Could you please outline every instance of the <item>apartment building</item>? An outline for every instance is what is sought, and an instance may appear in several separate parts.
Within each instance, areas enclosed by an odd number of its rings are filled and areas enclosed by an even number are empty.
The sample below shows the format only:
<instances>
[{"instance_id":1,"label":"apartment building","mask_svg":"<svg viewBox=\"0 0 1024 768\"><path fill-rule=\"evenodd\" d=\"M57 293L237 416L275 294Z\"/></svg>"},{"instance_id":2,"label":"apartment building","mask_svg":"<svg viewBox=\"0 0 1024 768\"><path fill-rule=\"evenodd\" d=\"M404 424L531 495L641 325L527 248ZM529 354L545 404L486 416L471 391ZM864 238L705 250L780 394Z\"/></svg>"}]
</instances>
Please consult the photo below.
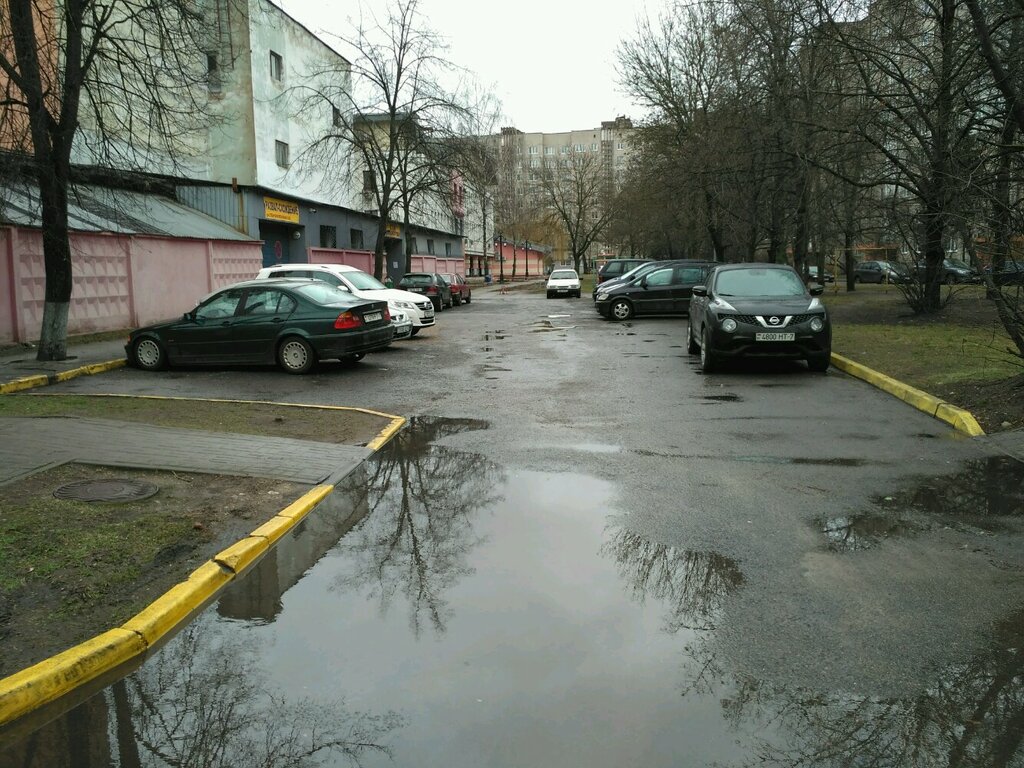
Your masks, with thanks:
<instances>
[{"instance_id":1,"label":"apartment building","mask_svg":"<svg viewBox=\"0 0 1024 768\"><path fill-rule=\"evenodd\" d=\"M504 202L506 212L508 200L501 200L502 196L519 196L523 199L512 206L518 210L541 211L547 205L541 184L545 173L566 174L582 157L597 170L605 193L612 193L619 188L633 150L630 141L634 128L629 117L620 116L595 128L554 133L524 132L512 127L503 128L493 139L500 157L500 173L497 209L501 212ZM552 258L555 263L570 263L572 256L565 233L556 227L544 234L552 249ZM590 261L599 258L606 249L598 242L588 255Z\"/></svg>"}]
</instances>

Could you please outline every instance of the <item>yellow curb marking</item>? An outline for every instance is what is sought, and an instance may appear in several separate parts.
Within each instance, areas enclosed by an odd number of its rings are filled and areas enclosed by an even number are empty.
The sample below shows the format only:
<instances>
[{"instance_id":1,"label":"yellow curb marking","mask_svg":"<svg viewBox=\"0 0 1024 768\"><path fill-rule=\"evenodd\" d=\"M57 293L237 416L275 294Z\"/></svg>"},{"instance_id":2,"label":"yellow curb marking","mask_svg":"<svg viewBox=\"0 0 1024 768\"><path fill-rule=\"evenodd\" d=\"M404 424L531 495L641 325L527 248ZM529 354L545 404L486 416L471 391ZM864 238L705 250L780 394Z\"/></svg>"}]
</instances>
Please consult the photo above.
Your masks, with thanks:
<instances>
[{"instance_id":1,"label":"yellow curb marking","mask_svg":"<svg viewBox=\"0 0 1024 768\"><path fill-rule=\"evenodd\" d=\"M40 374L27 377L0 384L0 394L6 394L39 387L58 382L64 382L85 375L93 375L123 367L127 364L125 359L120 359L91 364L49 375Z\"/></svg>"},{"instance_id":2,"label":"yellow curb marking","mask_svg":"<svg viewBox=\"0 0 1024 768\"><path fill-rule=\"evenodd\" d=\"M143 653L146 649L144 639L137 633L117 627L0 681L0 724L6 724L45 704L56 700L72 689L89 681Z\"/></svg>"},{"instance_id":3,"label":"yellow curb marking","mask_svg":"<svg viewBox=\"0 0 1024 768\"><path fill-rule=\"evenodd\" d=\"M185 623L233 579L234 574L216 563L209 560L193 572L187 580L176 585L124 624L120 628L138 633L149 649L163 637Z\"/></svg>"},{"instance_id":4,"label":"yellow curb marking","mask_svg":"<svg viewBox=\"0 0 1024 768\"><path fill-rule=\"evenodd\" d=\"M376 438L369 442L366 447L376 452L392 439L397 432L404 426L407 420L403 417L394 417L389 425L378 434Z\"/></svg>"},{"instance_id":5,"label":"yellow curb marking","mask_svg":"<svg viewBox=\"0 0 1024 768\"><path fill-rule=\"evenodd\" d=\"M842 356L832 352L831 359L832 365L847 373L889 393L921 411L948 423L959 432L971 436L981 436L985 433L972 414L935 396L910 386Z\"/></svg>"}]
</instances>

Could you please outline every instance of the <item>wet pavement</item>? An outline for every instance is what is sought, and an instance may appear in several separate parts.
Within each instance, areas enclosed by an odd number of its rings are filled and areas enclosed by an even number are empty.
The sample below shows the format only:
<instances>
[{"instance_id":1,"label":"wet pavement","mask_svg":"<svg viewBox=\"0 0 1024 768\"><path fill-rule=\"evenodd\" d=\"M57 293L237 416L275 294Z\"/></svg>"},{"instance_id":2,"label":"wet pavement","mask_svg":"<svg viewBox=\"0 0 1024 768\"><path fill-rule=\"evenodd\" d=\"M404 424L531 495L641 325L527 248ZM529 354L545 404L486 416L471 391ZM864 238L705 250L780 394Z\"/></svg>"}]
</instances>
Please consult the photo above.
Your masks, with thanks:
<instances>
[{"instance_id":1,"label":"wet pavement","mask_svg":"<svg viewBox=\"0 0 1024 768\"><path fill-rule=\"evenodd\" d=\"M662 319L619 325L590 317L588 300L553 303L536 296L479 296L471 306L442 314L439 328L352 371L330 368L301 379L266 372L174 371L156 380L172 394L241 395L274 388L278 399L375 407L415 417L390 447L362 466L242 581L144 667L34 734L3 745L0 765L97 765L274 765L347 765L347 751L368 766L1024 765L1024 684L1019 649L1024 641L1024 494L1020 434L974 441L843 374L810 375L799 366L757 367L702 377L681 346L686 321ZM127 370L60 386L68 391L127 391L154 386L154 376Z\"/></svg>"}]
</instances>

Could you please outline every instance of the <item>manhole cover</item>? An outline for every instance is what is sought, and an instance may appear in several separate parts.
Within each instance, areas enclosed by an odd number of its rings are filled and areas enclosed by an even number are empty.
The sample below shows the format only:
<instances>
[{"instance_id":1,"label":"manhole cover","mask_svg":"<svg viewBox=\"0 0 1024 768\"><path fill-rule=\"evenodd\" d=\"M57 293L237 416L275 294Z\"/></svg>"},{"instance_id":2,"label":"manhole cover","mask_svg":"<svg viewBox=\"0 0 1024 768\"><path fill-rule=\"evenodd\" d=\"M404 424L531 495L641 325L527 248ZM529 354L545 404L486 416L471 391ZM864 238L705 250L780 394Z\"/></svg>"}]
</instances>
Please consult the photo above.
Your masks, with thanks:
<instances>
[{"instance_id":1,"label":"manhole cover","mask_svg":"<svg viewBox=\"0 0 1024 768\"><path fill-rule=\"evenodd\" d=\"M60 486L53 493L54 497L60 499L92 502L96 501L113 502L123 502L146 499L156 494L159 490L158 486L137 480L113 478L111 479L78 481Z\"/></svg>"}]
</instances>

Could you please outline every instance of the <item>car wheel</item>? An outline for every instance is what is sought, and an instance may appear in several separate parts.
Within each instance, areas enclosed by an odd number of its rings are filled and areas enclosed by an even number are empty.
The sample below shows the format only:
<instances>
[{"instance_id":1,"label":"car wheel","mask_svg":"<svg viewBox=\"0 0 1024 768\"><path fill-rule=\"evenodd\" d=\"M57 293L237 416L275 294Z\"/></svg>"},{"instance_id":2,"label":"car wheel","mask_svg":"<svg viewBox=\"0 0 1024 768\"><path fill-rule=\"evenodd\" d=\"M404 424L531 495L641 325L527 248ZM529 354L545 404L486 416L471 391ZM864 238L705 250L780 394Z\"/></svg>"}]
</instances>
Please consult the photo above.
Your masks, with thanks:
<instances>
[{"instance_id":1,"label":"car wheel","mask_svg":"<svg viewBox=\"0 0 1024 768\"><path fill-rule=\"evenodd\" d=\"M826 372L830 364L830 351L822 354L807 358L808 369L813 372L817 372L821 373Z\"/></svg>"},{"instance_id":2,"label":"car wheel","mask_svg":"<svg viewBox=\"0 0 1024 768\"><path fill-rule=\"evenodd\" d=\"M285 339L278 348L278 363L283 370L292 374L304 374L310 371L316 363L316 358L313 348L304 338L292 336Z\"/></svg>"},{"instance_id":3,"label":"car wheel","mask_svg":"<svg viewBox=\"0 0 1024 768\"><path fill-rule=\"evenodd\" d=\"M433 302L435 310L435 313L439 313L443 311L444 305L440 298L437 302Z\"/></svg>"},{"instance_id":4,"label":"car wheel","mask_svg":"<svg viewBox=\"0 0 1024 768\"><path fill-rule=\"evenodd\" d=\"M465 299L465 304L470 304L471 302L471 292L467 292Z\"/></svg>"},{"instance_id":5,"label":"car wheel","mask_svg":"<svg viewBox=\"0 0 1024 768\"><path fill-rule=\"evenodd\" d=\"M415 336L419 333L420 329L419 327L413 327L411 330L410 336Z\"/></svg>"},{"instance_id":6,"label":"car wheel","mask_svg":"<svg viewBox=\"0 0 1024 768\"><path fill-rule=\"evenodd\" d=\"M702 342L700 348L700 358L701 368L704 373L709 373L713 371L716 366L716 358L711 348L710 334L706 327L702 337Z\"/></svg>"},{"instance_id":7,"label":"car wheel","mask_svg":"<svg viewBox=\"0 0 1024 768\"><path fill-rule=\"evenodd\" d=\"M621 321L629 320L633 315L633 309L631 304L624 299L616 299L610 307L610 314L613 319Z\"/></svg>"},{"instance_id":8,"label":"car wheel","mask_svg":"<svg viewBox=\"0 0 1024 768\"><path fill-rule=\"evenodd\" d=\"M144 370L153 371L162 369L166 364L166 357L162 346L156 339L149 337L143 337L136 342L133 349L133 361L136 366Z\"/></svg>"},{"instance_id":9,"label":"car wheel","mask_svg":"<svg viewBox=\"0 0 1024 768\"><path fill-rule=\"evenodd\" d=\"M445 307L450 308L454 307L453 306L453 299L450 295L449 297Z\"/></svg>"},{"instance_id":10,"label":"car wheel","mask_svg":"<svg viewBox=\"0 0 1024 768\"><path fill-rule=\"evenodd\" d=\"M453 294L453 302L454 306L460 306L462 302L461 295L457 295Z\"/></svg>"},{"instance_id":11,"label":"car wheel","mask_svg":"<svg viewBox=\"0 0 1024 768\"><path fill-rule=\"evenodd\" d=\"M687 338L687 350L690 355L696 355L700 352L700 348L695 339L692 332L692 324L688 323Z\"/></svg>"}]
</instances>

